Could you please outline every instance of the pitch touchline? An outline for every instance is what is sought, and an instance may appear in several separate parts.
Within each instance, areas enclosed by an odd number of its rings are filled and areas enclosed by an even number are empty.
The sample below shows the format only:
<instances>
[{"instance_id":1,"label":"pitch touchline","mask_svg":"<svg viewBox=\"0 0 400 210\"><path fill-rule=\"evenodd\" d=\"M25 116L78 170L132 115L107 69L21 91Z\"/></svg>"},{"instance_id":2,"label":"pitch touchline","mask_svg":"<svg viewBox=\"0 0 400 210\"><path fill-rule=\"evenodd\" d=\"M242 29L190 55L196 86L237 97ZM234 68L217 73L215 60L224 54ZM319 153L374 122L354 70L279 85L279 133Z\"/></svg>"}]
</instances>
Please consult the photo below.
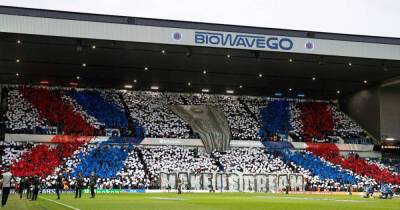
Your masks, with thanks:
<instances>
[{"instance_id":1,"label":"pitch touchline","mask_svg":"<svg viewBox=\"0 0 400 210\"><path fill-rule=\"evenodd\" d=\"M41 198L45 200L53 202L66 207L76 210L81 210L79 209L74 207L60 202L45 198L41 196L38 196Z\"/></svg>"},{"instance_id":2,"label":"pitch touchline","mask_svg":"<svg viewBox=\"0 0 400 210\"><path fill-rule=\"evenodd\" d=\"M362 200L341 200L325 198L314 198L298 197L280 196L256 196L254 197L261 198L279 198L295 200L311 200L328 201L345 202L366 202L368 201Z\"/></svg>"},{"instance_id":3,"label":"pitch touchline","mask_svg":"<svg viewBox=\"0 0 400 210\"><path fill-rule=\"evenodd\" d=\"M164 200L169 200L180 201L184 201L189 199L182 198L178 198L164 197L148 197L148 199Z\"/></svg>"}]
</instances>

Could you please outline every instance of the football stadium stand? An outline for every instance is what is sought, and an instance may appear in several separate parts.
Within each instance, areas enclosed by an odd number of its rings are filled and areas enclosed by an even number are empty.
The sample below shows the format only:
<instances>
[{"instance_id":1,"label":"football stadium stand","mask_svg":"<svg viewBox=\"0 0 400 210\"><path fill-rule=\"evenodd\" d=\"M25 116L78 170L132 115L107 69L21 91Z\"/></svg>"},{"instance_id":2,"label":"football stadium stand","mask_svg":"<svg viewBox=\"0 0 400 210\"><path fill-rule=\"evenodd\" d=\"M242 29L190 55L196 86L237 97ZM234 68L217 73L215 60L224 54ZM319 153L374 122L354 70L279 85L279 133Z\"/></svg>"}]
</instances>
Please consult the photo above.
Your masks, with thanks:
<instances>
[{"instance_id":1,"label":"football stadium stand","mask_svg":"<svg viewBox=\"0 0 400 210\"><path fill-rule=\"evenodd\" d=\"M151 188L160 188L160 173L177 173L181 172L200 173L210 172L239 173L276 173L280 174L297 173L303 174L307 181L305 188L309 190L345 191L350 184L361 189L365 184L391 183L394 187L400 184L399 174L384 164L366 160L356 154L341 156L339 148L333 143L328 143L331 136L345 139L344 143L370 144L363 129L337 108L335 104L326 102L240 96L216 95L107 90L80 90L60 88L32 87L9 88L7 96L8 109L5 114L7 131L16 134L48 134L48 127L56 127L56 134L68 134L88 137L82 141L77 140L41 143L1 142L2 168L10 166L14 174L19 177L39 175L47 187L53 187L58 173L63 173L72 188L79 173L87 177L94 173L98 176L98 183L101 188L112 188L116 187L132 189ZM227 119L234 140L249 140L262 141L262 148L238 147L223 151L207 154L193 147L175 146L150 146L140 145L141 138L131 140L118 137L123 136L129 128L129 120L143 127L144 137L182 139L198 138L187 123L170 110L171 105L208 105L219 106ZM106 129L115 129L119 131L117 136L109 137L109 141L91 142L91 136L104 135ZM305 142L306 151L296 151L290 141Z\"/></svg>"}]
</instances>

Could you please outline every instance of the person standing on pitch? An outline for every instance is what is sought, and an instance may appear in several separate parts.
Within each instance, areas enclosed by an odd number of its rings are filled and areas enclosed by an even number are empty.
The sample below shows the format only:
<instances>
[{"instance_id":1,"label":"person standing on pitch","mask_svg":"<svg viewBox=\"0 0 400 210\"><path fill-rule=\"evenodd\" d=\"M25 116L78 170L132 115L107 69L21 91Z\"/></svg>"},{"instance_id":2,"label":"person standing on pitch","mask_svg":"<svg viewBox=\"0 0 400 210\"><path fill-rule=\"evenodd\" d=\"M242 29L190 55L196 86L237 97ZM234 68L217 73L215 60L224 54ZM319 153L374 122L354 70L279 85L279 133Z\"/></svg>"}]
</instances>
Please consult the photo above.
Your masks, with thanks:
<instances>
[{"instance_id":1,"label":"person standing on pitch","mask_svg":"<svg viewBox=\"0 0 400 210\"><path fill-rule=\"evenodd\" d=\"M19 189L20 199L22 199L23 191L25 187L25 178L23 177L21 177L19 184Z\"/></svg>"},{"instance_id":2,"label":"person standing on pitch","mask_svg":"<svg viewBox=\"0 0 400 210\"><path fill-rule=\"evenodd\" d=\"M32 201L36 201L38 196L39 190L40 180L38 175L35 175L32 182L33 188Z\"/></svg>"},{"instance_id":3,"label":"person standing on pitch","mask_svg":"<svg viewBox=\"0 0 400 210\"><path fill-rule=\"evenodd\" d=\"M13 176L11 172L7 169L5 169L5 171L2 175L2 207L4 207L6 205L10 191L11 185L11 181L13 178Z\"/></svg>"},{"instance_id":4,"label":"person standing on pitch","mask_svg":"<svg viewBox=\"0 0 400 210\"><path fill-rule=\"evenodd\" d=\"M79 198L81 198L82 189L84 180L81 173L80 172L76 181L76 187L75 187L76 189L75 198L78 198L78 194L79 194Z\"/></svg>"},{"instance_id":5,"label":"person standing on pitch","mask_svg":"<svg viewBox=\"0 0 400 210\"><path fill-rule=\"evenodd\" d=\"M62 191L63 187L63 177L61 173L57 176L56 184L55 188L56 187L57 200L61 199L60 198L60 191Z\"/></svg>"},{"instance_id":6,"label":"person standing on pitch","mask_svg":"<svg viewBox=\"0 0 400 210\"><path fill-rule=\"evenodd\" d=\"M26 197L27 199L31 199L32 193L31 186L32 188L32 177L29 176L25 181L25 187L27 191L26 193L27 193Z\"/></svg>"},{"instance_id":7,"label":"person standing on pitch","mask_svg":"<svg viewBox=\"0 0 400 210\"><path fill-rule=\"evenodd\" d=\"M348 195L352 195L352 187L350 183L347 188L348 194Z\"/></svg>"},{"instance_id":8,"label":"person standing on pitch","mask_svg":"<svg viewBox=\"0 0 400 210\"><path fill-rule=\"evenodd\" d=\"M177 184L177 186L178 194L182 194L182 183L180 179L178 179Z\"/></svg>"},{"instance_id":9,"label":"person standing on pitch","mask_svg":"<svg viewBox=\"0 0 400 210\"><path fill-rule=\"evenodd\" d=\"M95 198L95 188L97 180L97 177L95 173L93 172L91 175L89 183L90 184L91 198Z\"/></svg>"}]
</instances>

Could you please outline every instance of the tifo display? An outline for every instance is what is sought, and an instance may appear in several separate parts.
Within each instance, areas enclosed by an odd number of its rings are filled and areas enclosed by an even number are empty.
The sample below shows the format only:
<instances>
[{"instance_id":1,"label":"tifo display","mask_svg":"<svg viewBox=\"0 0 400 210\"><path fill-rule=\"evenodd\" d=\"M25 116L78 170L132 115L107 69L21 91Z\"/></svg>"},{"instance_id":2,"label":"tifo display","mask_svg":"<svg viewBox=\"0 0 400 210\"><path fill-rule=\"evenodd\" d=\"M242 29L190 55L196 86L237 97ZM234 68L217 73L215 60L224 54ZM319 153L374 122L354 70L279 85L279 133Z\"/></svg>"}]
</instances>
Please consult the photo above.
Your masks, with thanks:
<instances>
[{"instance_id":1,"label":"tifo display","mask_svg":"<svg viewBox=\"0 0 400 210\"><path fill-rule=\"evenodd\" d=\"M59 134L70 135L98 136L105 135L109 129L119 130L116 134L123 136L132 136L162 138L174 138L185 139L198 137L187 123L169 109L169 105L203 105L218 106L223 112L226 117L233 140L277 140L290 138L294 141L309 142L330 142L337 143L340 136L345 142L358 139L365 144L372 143L366 132L358 125L337 108L335 104L327 102L313 102L302 100L289 100L257 97L201 94L192 94L128 91L106 90L75 90L59 88L53 89L41 87L22 87L6 89L8 94L7 100L9 108L6 113L6 126L9 133ZM56 128L54 132L47 128Z\"/></svg>"},{"instance_id":2,"label":"tifo display","mask_svg":"<svg viewBox=\"0 0 400 210\"><path fill-rule=\"evenodd\" d=\"M70 135L69 141L60 141L59 137L47 143L1 142L2 164L2 171L8 167L17 178L15 187L23 187L18 185L19 180L39 176L41 184L44 188L54 188L57 184L57 178L61 173L64 189L74 189L78 187L82 175L82 186L88 187L90 178L94 173L96 177L95 183L98 189L160 189L166 185L162 183L162 174L175 174L184 173L200 175L222 173L231 174L236 174L241 177L247 174L282 175L288 176L287 181L270 188L261 188L265 191L282 191L289 186L289 190L306 191L350 191L361 191L370 186L377 189L386 184L397 190L400 183L400 176L392 167L365 159L356 154L342 156L335 143L345 143L347 139L365 139L359 143L368 144L369 138L359 126L344 114L333 103L255 97L200 94L189 94L104 90L90 90L36 87L20 87L5 89L8 93L7 128L8 133L35 134L49 134L46 127L55 127L57 137L61 134ZM169 109L169 105L211 105L220 107L226 117L233 139L240 140L262 141L265 147L237 147L224 151L214 151L208 154L199 147L172 146L148 146L125 140L131 138L142 139L148 137L185 139L198 138L189 125ZM185 182L180 185L184 189L211 189L208 184L192 184L188 175ZM108 141L93 141L94 136L106 134L109 129L116 131ZM291 142L304 142L306 150L296 151L285 145ZM290 174L303 176L300 186L290 186ZM243 191L255 191L259 188L256 183L253 187L241 189ZM279 150L270 150L272 144L284 146Z\"/></svg>"}]
</instances>

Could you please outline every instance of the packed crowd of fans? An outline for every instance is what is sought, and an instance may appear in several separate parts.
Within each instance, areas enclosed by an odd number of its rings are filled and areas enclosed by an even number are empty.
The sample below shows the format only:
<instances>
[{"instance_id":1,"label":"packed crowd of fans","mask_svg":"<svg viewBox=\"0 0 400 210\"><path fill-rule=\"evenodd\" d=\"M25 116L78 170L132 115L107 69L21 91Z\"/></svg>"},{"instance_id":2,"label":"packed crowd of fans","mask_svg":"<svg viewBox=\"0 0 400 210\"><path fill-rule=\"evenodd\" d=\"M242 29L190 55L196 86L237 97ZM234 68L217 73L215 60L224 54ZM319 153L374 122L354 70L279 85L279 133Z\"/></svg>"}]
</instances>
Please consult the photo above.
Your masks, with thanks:
<instances>
[{"instance_id":1,"label":"packed crowd of fans","mask_svg":"<svg viewBox=\"0 0 400 210\"><path fill-rule=\"evenodd\" d=\"M371 160L367 158L366 157L366 161L369 165L374 164L378 166L381 170L387 170L394 174L400 175L399 166L399 162L400 160L397 159L397 164L396 162L386 163L384 161L380 160Z\"/></svg>"},{"instance_id":2,"label":"packed crowd of fans","mask_svg":"<svg viewBox=\"0 0 400 210\"><path fill-rule=\"evenodd\" d=\"M316 142L326 142L330 136L339 136L346 140L363 139L365 135L363 129L342 112L335 105L324 102L296 101L256 97L201 94L190 94L104 90L81 90L54 88L19 87L7 90L7 110L5 114L7 132L13 133L43 133L46 127L57 127L59 134L69 134L81 136L104 135L104 128L113 128L124 129L129 127L128 110L132 121L143 126L146 137L170 138L179 138L183 139L198 138L187 123L170 110L171 105L218 105L225 115L234 140L275 140L272 136L279 134L290 135L295 141ZM234 148L225 152L216 152L205 154L197 149L177 146L133 146L125 142L86 143L73 141L47 144L32 144L12 142L0 142L1 169L10 165L14 175L21 177L39 175L46 187L52 187L59 173L63 173L70 187L74 186L79 173L87 177L94 173L98 176L98 184L100 188L146 188L159 185L160 173L183 172L289 173L296 172L303 174L307 179L308 189L343 190L348 185L354 185L360 188L366 184L390 183L400 185L400 175L391 168L381 163L365 160L357 155L341 156L335 144L308 144L307 152L282 153L278 154L266 153L264 149L246 148ZM290 149L290 145L269 143L270 148L277 146L286 150Z\"/></svg>"},{"instance_id":3,"label":"packed crowd of fans","mask_svg":"<svg viewBox=\"0 0 400 210\"><path fill-rule=\"evenodd\" d=\"M372 178L378 182L393 183L399 185L400 185L400 175L396 173L393 173L386 168L381 168L376 164L369 164L364 160L366 159L361 158L357 155L352 155L350 156L342 159L338 161L337 159L331 158L333 163L340 165L344 168L349 169L355 172L355 173L364 175L364 176Z\"/></svg>"},{"instance_id":4,"label":"packed crowd of fans","mask_svg":"<svg viewBox=\"0 0 400 210\"><path fill-rule=\"evenodd\" d=\"M93 126L94 128L99 129L100 129L100 126L104 126L104 124L100 122L94 117L88 114L80 104L75 100L71 97L67 95L63 95L61 96L64 103L69 104L72 106L74 112L75 112L82 116L82 117L86 122L88 124Z\"/></svg>"},{"instance_id":5,"label":"packed crowd of fans","mask_svg":"<svg viewBox=\"0 0 400 210\"><path fill-rule=\"evenodd\" d=\"M63 159L63 163L55 168L53 173L52 173L48 175L44 178L41 180L44 182L43 185L48 188L54 187L56 184L56 180L59 174L63 174L66 180L66 185L69 187L73 187L75 178L77 177L72 177L72 173L77 166L86 156L91 148L92 144L85 143L81 145L79 149L75 150L71 155L72 156L64 157Z\"/></svg>"},{"instance_id":6,"label":"packed crowd of fans","mask_svg":"<svg viewBox=\"0 0 400 210\"><path fill-rule=\"evenodd\" d=\"M238 140L260 140L260 136L258 134L260 127L259 123L251 115L245 108L244 104L240 103L239 99L234 97L228 96L219 96L218 100L218 104L221 106L230 127L233 139Z\"/></svg>"},{"instance_id":7,"label":"packed crowd of fans","mask_svg":"<svg viewBox=\"0 0 400 210\"><path fill-rule=\"evenodd\" d=\"M303 170L299 173L305 174L308 179L309 186L312 190L317 188L315 187L328 186L329 190L342 190L350 186L357 189L361 189L367 185L376 185L380 182L373 178L356 172L339 164L334 163L330 157L335 157L339 159L343 158L339 155L339 151L335 144L323 143L325 144L313 143L308 143L307 151L305 152L285 153L285 160L291 159L299 167ZM312 176L308 175L304 169L309 169L308 172L313 172ZM325 177L325 182L321 182L321 177Z\"/></svg>"},{"instance_id":8,"label":"packed crowd of fans","mask_svg":"<svg viewBox=\"0 0 400 210\"><path fill-rule=\"evenodd\" d=\"M301 111L300 117L302 122L302 135L305 142L325 140L332 131L334 126L333 122L332 115L329 110L326 103L306 102L302 102L304 103L299 104Z\"/></svg>"},{"instance_id":9,"label":"packed crowd of fans","mask_svg":"<svg viewBox=\"0 0 400 210\"><path fill-rule=\"evenodd\" d=\"M149 186L149 182L146 176L143 165L138 158L136 150L130 145L107 144L106 142L102 143L87 143L83 145L70 156L71 157L64 158L64 163L56 168L53 173L42 179L46 187L53 187L56 182L57 175L61 173L65 178L66 184L69 188L73 188L76 183L76 179L80 173L85 179L85 183L89 182L87 178L93 174L97 176L97 182L99 189L108 189L117 188L132 189L145 188Z\"/></svg>"},{"instance_id":10,"label":"packed crowd of fans","mask_svg":"<svg viewBox=\"0 0 400 210\"><path fill-rule=\"evenodd\" d=\"M245 104L241 103L240 98L236 96L220 95L198 94L182 94L182 96L186 105L199 105L203 104L212 105L217 105L222 108L222 110L227 120L232 134L232 138L236 140L259 140L260 138L258 134L260 127L256 119L252 117L250 112L245 109Z\"/></svg>"},{"instance_id":11,"label":"packed crowd of fans","mask_svg":"<svg viewBox=\"0 0 400 210\"><path fill-rule=\"evenodd\" d=\"M54 134L81 135L104 135L104 129L109 128L115 128L125 132L128 127L128 119L121 101L116 91L106 90L79 90L58 88L30 87L22 87L18 88L9 88L7 101L8 108L5 114L6 120L6 127L9 133L28 133L45 134L49 127L53 127L57 128Z\"/></svg>"},{"instance_id":12,"label":"packed crowd of fans","mask_svg":"<svg viewBox=\"0 0 400 210\"><path fill-rule=\"evenodd\" d=\"M346 115L338 109L336 105L325 103L327 102L314 102L292 101L290 105L290 110L291 114L290 118L290 122L292 129L289 133L292 138L296 141L313 142L332 142L329 138L333 139L336 137L342 137L346 143L365 144L369 144L372 142L367 137L367 135L363 129Z\"/></svg>"},{"instance_id":13,"label":"packed crowd of fans","mask_svg":"<svg viewBox=\"0 0 400 210\"><path fill-rule=\"evenodd\" d=\"M96 173L99 178L116 177L117 173L123 168L123 164L125 160L128 156L128 152L133 149L132 145L126 145L110 144L106 141L96 145L76 167L72 175L76 177L80 174L87 177L91 175L92 173Z\"/></svg>"},{"instance_id":14,"label":"packed crowd of fans","mask_svg":"<svg viewBox=\"0 0 400 210\"><path fill-rule=\"evenodd\" d=\"M150 179L157 182L159 180L161 171L167 173L174 172L191 172L195 173L202 172L215 172L219 170L219 169L212 157L208 154L202 153L198 153L195 149L191 149L183 147L175 146L153 146L151 147L144 147L140 148L142 151L144 161L147 166L149 171Z\"/></svg>"},{"instance_id":15,"label":"packed crowd of fans","mask_svg":"<svg viewBox=\"0 0 400 210\"><path fill-rule=\"evenodd\" d=\"M69 104L67 104L62 101L61 94L60 90L53 90L45 88L40 88L24 87L19 89L26 101L28 101L38 110L39 118L45 120L49 126L57 126L62 134L87 135L91 135L95 133L94 127L86 123L82 116L77 113L73 111L73 107Z\"/></svg>"},{"instance_id":16,"label":"packed crowd of fans","mask_svg":"<svg viewBox=\"0 0 400 210\"><path fill-rule=\"evenodd\" d=\"M265 153L264 149L256 148L232 148L232 149L222 153L220 152L214 152L213 154L216 159L223 167L223 171L228 172L253 173L251 174L264 173L292 173L291 169L278 157Z\"/></svg>"},{"instance_id":17,"label":"packed crowd of fans","mask_svg":"<svg viewBox=\"0 0 400 210\"><path fill-rule=\"evenodd\" d=\"M333 105L329 105L330 113L331 111L334 123L334 127L333 131L335 136L339 136L346 139L358 139L362 138L366 136L365 131L356 123L352 120L343 112L339 110L337 106Z\"/></svg>"},{"instance_id":18,"label":"packed crowd of fans","mask_svg":"<svg viewBox=\"0 0 400 210\"><path fill-rule=\"evenodd\" d=\"M228 172L250 174L267 173L299 173L304 175L307 181L306 190L327 190L331 191L346 190L349 185L360 189L366 185L376 185L382 183L388 183L398 186L400 175L395 172L391 171L389 167L375 161L368 161L355 155L344 158L337 154L335 149L331 148L334 144L325 144L321 147L312 143L306 152L290 152L268 153L262 148L232 148L225 152L214 152L210 154L203 153L196 148L191 148L179 146L135 146L127 144L107 143L109 142L97 143L71 142L67 143L37 144L10 142L1 142L0 151L2 155L2 167L11 166L12 173L18 177L40 176L44 187L50 188L54 186L58 174L63 173L68 187L73 188L76 183L77 174L81 173L87 182L89 176L96 173L98 188L122 188L131 189L155 187L159 186L161 173L190 172L194 173L205 172Z\"/></svg>"},{"instance_id":19,"label":"packed crowd of fans","mask_svg":"<svg viewBox=\"0 0 400 210\"><path fill-rule=\"evenodd\" d=\"M128 153L128 157L125 161L123 170L117 173L118 177L120 177L120 179L122 183L122 187L127 189L138 188L138 189L151 187L150 186L150 181L147 174L146 175L144 163L142 163L139 157L140 150L137 148L135 148Z\"/></svg>"},{"instance_id":20,"label":"packed crowd of fans","mask_svg":"<svg viewBox=\"0 0 400 210\"><path fill-rule=\"evenodd\" d=\"M72 155L82 144L82 142L74 141L76 142L69 142L53 144L50 145L46 144L39 144L34 147L30 150L24 153L20 156L20 160L11 166L11 169L14 175L22 177L32 176L37 175L43 178L47 176L52 174L57 166L62 165L63 159Z\"/></svg>"},{"instance_id":21,"label":"packed crowd of fans","mask_svg":"<svg viewBox=\"0 0 400 210\"><path fill-rule=\"evenodd\" d=\"M75 170L81 163L81 161L85 159L90 152L92 150L97 146L94 144L89 143L85 143L77 150L70 156L65 158L64 160L64 164L60 166L55 169L55 175L62 173L69 178L72 178L72 174Z\"/></svg>"},{"instance_id":22,"label":"packed crowd of fans","mask_svg":"<svg viewBox=\"0 0 400 210\"><path fill-rule=\"evenodd\" d=\"M356 180L353 174L325 161L309 152L296 152L292 153L288 153L284 155L284 161L296 165L302 168L304 170L298 172L302 172L309 176L306 178L310 179L311 183L315 186L319 183L325 186L333 181L334 185L347 184L356 184ZM310 176L306 171L310 171L315 176Z\"/></svg>"},{"instance_id":23,"label":"packed crowd of fans","mask_svg":"<svg viewBox=\"0 0 400 210\"><path fill-rule=\"evenodd\" d=\"M254 114L260 123L262 120L262 118L260 110L261 110L267 106L268 102L268 100L264 98L260 97L248 96L241 96L239 100L244 104L245 104L252 114Z\"/></svg>"},{"instance_id":24,"label":"packed crowd of fans","mask_svg":"<svg viewBox=\"0 0 400 210\"><path fill-rule=\"evenodd\" d=\"M169 109L169 106L174 105L215 105L220 106L226 117L232 133L232 138L238 140L256 140L260 139L258 135L259 126L257 122L245 108L243 104L239 101L238 97L218 95L198 94L185 94L171 93L149 92L132 92L128 91L123 93L124 98L131 113L131 117L138 120L146 129L146 136L151 137L183 138L190 138L194 137L193 131L190 129L189 125Z\"/></svg>"},{"instance_id":25,"label":"packed crowd of fans","mask_svg":"<svg viewBox=\"0 0 400 210\"><path fill-rule=\"evenodd\" d=\"M291 104L290 102L290 114L291 112L290 119L290 123L292 127L292 129L289 133L289 134L294 141L303 141L303 137L301 134L303 127L302 125L300 115L301 117L301 111L296 102L292 102Z\"/></svg>"},{"instance_id":26,"label":"packed crowd of fans","mask_svg":"<svg viewBox=\"0 0 400 210\"><path fill-rule=\"evenodd\" d=\"M168 106L174 104L183 104L182 99L178 95L158 92L135 92L127 91L122 93L129 110L132 118L137 120L145 129L145 133L146 137L161 138L179 138L186 139L192 137L189 125L170 110Z\"/></svg>"},{"instance_id":27,"label":"packed crowd of fans","mask_svg":"<svg viewBox=\"0 0 400 210\"><path fill-rule=\"evenodd\" d=\"M273 140L279 135L283 135L287 137L290 130L292 130L290 123L290 105L288 101L284 100L273 100L268 103L268 105L260 110L261 121L262 127L265 133L263 137L269 138L269 140Z\"/></svg>"},{"instance_id":28,"label":"packed crowd of fans","mask_svg":"<svg viewBox=\"0 0 400 210\"><path fill-rule=\"evenodd\" d=\"M128 128L128 120L126 116L124 111L120 105L118 105L119 99L116 97L112 97L113 93L105 94L101 94L101 92L96 90L72 90L67 92L67 95L71 97L76 100L78 104L80 104L87 113L95 118L100 122L103 123L105 128ZM110 98L107 102L103 96L110 97ZM116 100L115 103L112 103L113 100Z\"/></svg>"},{"instance_id":29,"label":"packed crowd of fans","mask_svg":"<svg viewBox=\"0 0 400 210\"><path fill-rule=\"evenodd\" d=\"M9 90L8 93L7 103L8 105L8 110L6 113L6 128L8 132L15 133L13 132L22 133L39 133L42 127L46 126L45 122L39 117L39 111L35 108L26 100L18 89L13 90Z\"/></svg>"},{"instance_id":30,"label":"packed crowd of fans","mask_svg":"<svg viewBox=\"0 0 400 210\"><path fill-rule=\"evenodd\" d=\"M366 134L363 129L342 112L335 105L324 102L294 101L279 99L257 97L202 94L166 93L159 92L102 90L98 89L90 90L82 90L55 88L20 87L8 90L8 108L6 114L6 126L9 132L18 133L43 133L43 128L55 126L60 134L93 135L105 135L104 128L117 128L123 133L129 128L128 110L133 123L137 123L141 129L137 133L144 133L144 137L169 138L179 138L183 139L198 138L187 123L171 110L169 106L178 105L214 105L219 106L225 115L234 140L279 140L283 138L287 138L288 134L296 141L317 142L326 142L328 138L337 136L342 138L349 143L370 143L365 138ZM125 103L128 109L125 111Z\"/></svg>"},{"instance_id":31,"label":"packed crowd of fans","mask_svg":"<svg viewBox=\"0 0 400 210\"><path fill-rule=\"evenodd\" d=\"M358 154L349 155L348 157L344 157L340 155L338 148L333 144L309 144L307 150L317 155L325 160L342 167L344 169L350 170L355 173L376 181L376 182L380 182L391 183L399 185L400 183L400 175L392 172L386 168L379 167L379 165L372 163L368 163L365 159L358 156Z\"/></svg>"},{"instance_id":32,"label":"packed crowd of fans","mask_svg":"<svg viewBox=\"0 0 400 210\"><path fill-rule=\"evenodd\" d=\"M100 96L107 102L111 104L116 108L122 111L123 109L124 111L124 106L119 94L118 95L118 91L105 89L96 89L97 92L99 92Z\"/></svg>"},{"instance_id":33,"label":"packed crowd of fans","mask_svg":"<svg viewBox=\"0 0 400 210\"><path fill-rule=\"evenodd\" d=\"M9 167L20 160L21 155L30 150L31 150L34 145L30 143L12 142L8 142L0 141L0 153L1 157L0 168L0 172L3 172L4 167Z\"/></svg>"}]
</instances>

